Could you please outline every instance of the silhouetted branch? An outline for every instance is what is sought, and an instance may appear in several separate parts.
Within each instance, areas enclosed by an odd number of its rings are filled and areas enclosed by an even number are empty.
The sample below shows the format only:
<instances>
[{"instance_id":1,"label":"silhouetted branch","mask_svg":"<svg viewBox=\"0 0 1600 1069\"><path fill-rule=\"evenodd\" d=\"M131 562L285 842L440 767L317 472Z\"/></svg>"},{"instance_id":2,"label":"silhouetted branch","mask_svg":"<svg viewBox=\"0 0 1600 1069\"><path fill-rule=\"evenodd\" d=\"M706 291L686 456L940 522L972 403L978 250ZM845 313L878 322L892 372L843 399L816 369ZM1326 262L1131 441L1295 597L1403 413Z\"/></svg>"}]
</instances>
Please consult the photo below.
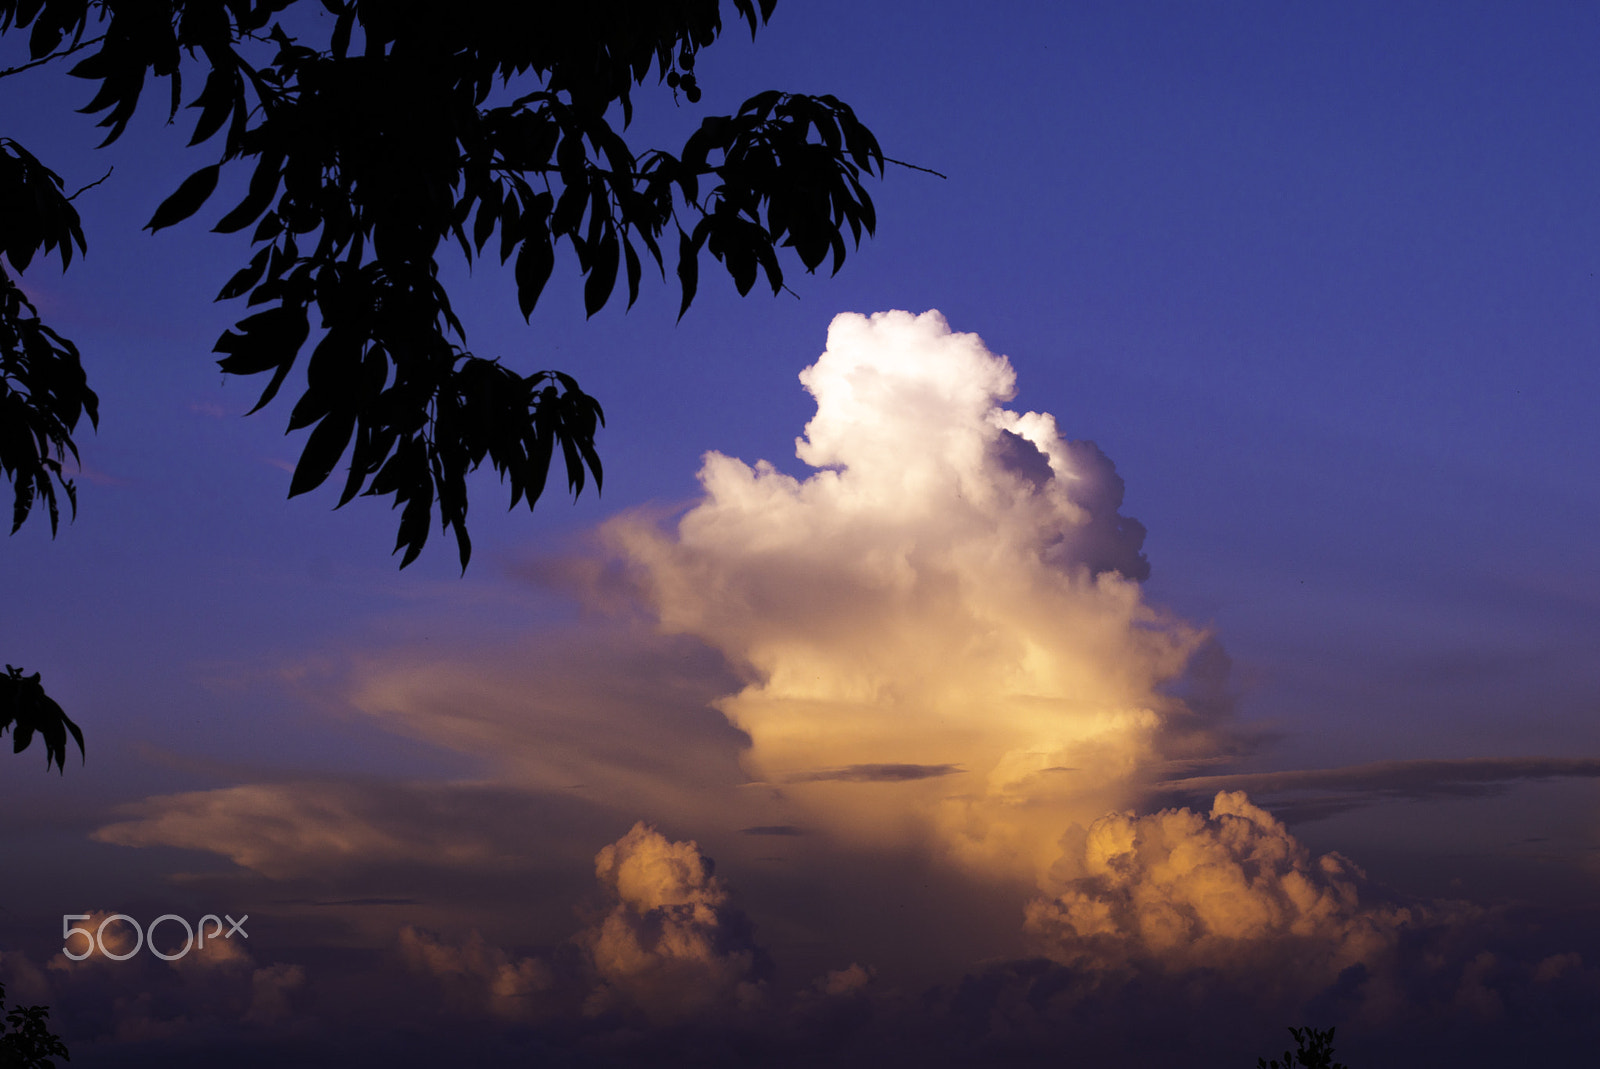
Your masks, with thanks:
<instances>
[{"instance_id":1,"label":"silhouetted branch","mask_svg":"<svg viewBox=\"0 0 1600 1069\"><path fill-rule=\"evenodd\" d=\"M883 162L893 164L910 169L933 175L942 179L948 179L948 176L935 170L885 156Z\"/></svg>"},{"instance_id":2,"label":"silhouetted branch","mask_svg":"<svg viewBox=\"0 0 1600 1069\"><path fill-rule=\"evenodd\" d=\"M108 171L101 178L95 181L81 187L65 199L70 202L82 193L104 182L110 177L114 170L114 166L108 168Z\"/></svg>"},{"instance_id":3,"label":"silhouetted branch","mask_svg":"<svg viewBox=\"0 0 1600 1069\"><path fill-rule=\"evenodd\" d=\"M82 41L64 50L53 53L21 65L0 70L0 78L17 74L42 65L54 60L65 57L104 40L105 34L91 39Z\"/></svg>"}]
</instances>

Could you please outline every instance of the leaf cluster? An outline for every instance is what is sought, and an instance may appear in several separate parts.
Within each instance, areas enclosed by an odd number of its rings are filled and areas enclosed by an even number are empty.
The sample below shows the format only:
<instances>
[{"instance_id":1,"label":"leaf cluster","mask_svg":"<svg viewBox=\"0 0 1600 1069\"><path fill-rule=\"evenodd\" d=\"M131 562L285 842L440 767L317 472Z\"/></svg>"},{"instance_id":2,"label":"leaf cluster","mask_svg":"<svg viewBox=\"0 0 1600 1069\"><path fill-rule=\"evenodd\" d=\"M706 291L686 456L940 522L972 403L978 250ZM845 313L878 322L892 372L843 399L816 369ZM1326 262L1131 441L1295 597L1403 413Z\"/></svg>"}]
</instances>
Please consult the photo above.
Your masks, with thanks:
<instances>
[{"instance_id":1,"label":"leaf cluster","mask_svg":"<svg viewBox=\"0 0 1600 1069\"><path fill-rule=\"evenodd\" d=\"M15 142L0 137L0 275L0 471L14 487L11 532L18 530L40 498L46 503L53 534L60 522L56 486L59 482L75 514L76 498L74 483L62 473L66 454L79 458L72 434L82 414L97 424L98 398L88 386L76 347L41 321L36 309L6 269L23 272L40 252L58 254L64 269L85 244L77 212L62 191L62 179Z\"/></svg>"},{"instance_id":2,"label":"leaf cluster","mask_svg":"<svg viewBox=\"0 0 1600 1069\"><path fill-rule=\"evenodd\" d=\"M47 770L52 762L63 772L67 737L69 732L84 757L84 740L81 730L45 692L42 686L40 672L24 677L22 668L6 665L6 675L0 675L0 735L11 729L13 736L13 753L21 753L30 745L36 732L44 742Z\"/></svg>"},{"instance_id":3,"label":"leaf cluster","mask_svg":"<svg viewBox=\"0 0 1600 1069\"><path fill-rule=\"evenodd\" d=\"M719 0L604 0L504 3L499 0L321 0L325 37L310 43L290 33L291 0L0 0L0 28L34 26L29 50L43 56L68 36L79 42L92 17L104 24L104 41L70 71L99 85L87 107L114 141L127 127L148 76L170 78L170 117L182 107L184 72L203 76L191 144L216 143L220 157L185 180L154 212L149 230L175 225L200 211L231 164L250 169L246 194L214 226L221 233L251 229L254 253L218 294L256 309L218 339L219 365L228 374L268 376L257 409L272 401L309 343L305 390L290 414L289 431L309 429L289 495L314 490L349 456L339 507L360 494L390 496L401 513L396 550L404 568L422 550L437 503L441 526L454 532L463 569L469 557L465 475L487 461L510 487L511 505L537 502L559 443L572 493L603 478L593 439L603 411L569 376L551 370L522 374L464 348L465 332L437 275L442 247L456 246L468 262L491 253L514 272L520 311L530 318L562 253L576 263L589 316L606 306L624 279L629 307L639 295L646 256L665 278L664 235L676 228L680 318L697 294L700 252L723 264L743 296L762 275L776 293L784 285L779 250L790 249L809 273L831 258L834 272L876 220L860 174L882 174L884 158L874 137L838 99L763 92L730 116L707 117L679 152L635 151L624 138L636 89L651 81L696 102L695 56L723 32ZM731 0L736 15L755 35L777 0Z\"/></svg>"},{"instance_id":4,"label":"leaf cluster","mask_svg":"<svg viewBox=\"0 0 1600 1069\"><path fill-rule=\"evenodd\" d=\"M1294 1052L1284 1051L1282 1060L1258 1058L1258 1069L1349 1069L1345 1064L1333 1060L1334 1027L1325 1030L1289 1027L1289 1031L1297 1046Z\"/></svg>"},{"instance_id":5,"label":"leaf cluster","mask_svg":"<svg viewBox=\"0 0 1600 1069\"><path fill-rule=\"evenodd\" d=\"M0 983L0 1013L4 1014L0 1026L0 1069L56 1069L56 1064L52 1059L58 1057L70 1061L70 1055L62 1040L48 1028L49 1008L41 1005L15 1007L7 1011L5 1007L5 987Z\"/></svg>"}]
</instances>

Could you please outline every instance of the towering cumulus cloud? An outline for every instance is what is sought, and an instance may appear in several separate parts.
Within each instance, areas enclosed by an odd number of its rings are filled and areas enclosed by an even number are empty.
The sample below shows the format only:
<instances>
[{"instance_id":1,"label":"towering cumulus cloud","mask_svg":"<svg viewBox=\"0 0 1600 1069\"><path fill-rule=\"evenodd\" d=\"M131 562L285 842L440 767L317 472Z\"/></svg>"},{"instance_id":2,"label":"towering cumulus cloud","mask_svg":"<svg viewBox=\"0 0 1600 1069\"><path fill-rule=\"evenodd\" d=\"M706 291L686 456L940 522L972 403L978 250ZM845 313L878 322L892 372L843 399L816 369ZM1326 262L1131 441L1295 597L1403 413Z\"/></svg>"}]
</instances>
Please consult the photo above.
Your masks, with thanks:
<instances>
[{"instance_id":1,"label":"towering cumulus cloud","mask_svg":"<svg viewBox=\"0 0 1600 1069\"><path fill-rule=\"evenodd\" d=\"M604 847L596 857L596 876L615 903L606 917L579 937L589 951L600 984L588 1002L590 1011L636 1007L655 1020L673 1020L730 1004L749 1006L759 1001L768 966L765 954L754 944L749 922L731 903L729 894L712 872L712 864L692 841L671 841L641 822L615 843Z\"/></svg>"},{"instance_id":2,"label":"towering cumulus cloud","mask_svg":"<svg viewBox=\"0 0 1600 1069\"><path fill-rule=\"evenodd\" d=\"M718 706L752 741L744 763L753 780L770 785L771 824L800 819L865 844L922 839L973 871L1034 878L1057 860L1062 828L1122 807L1162 759L1163 740L1190 712L1163 692L1206 638L1202 632L1145 604L1138 582L1147 575L1142 525L1120 514L1123 482L1094 443L1064 440L1051 415L1010 411L1016 375L974 335L952 332L939 312L838 316L830 327L826 351L800 378L818 405L796 454L816 471L804 480L712 452L699 473L705 496L669 533L635 517L612 522L607 535L633 565L666 630L692 634L716 647L752 681Z\"/></svg>"}]
</instances>

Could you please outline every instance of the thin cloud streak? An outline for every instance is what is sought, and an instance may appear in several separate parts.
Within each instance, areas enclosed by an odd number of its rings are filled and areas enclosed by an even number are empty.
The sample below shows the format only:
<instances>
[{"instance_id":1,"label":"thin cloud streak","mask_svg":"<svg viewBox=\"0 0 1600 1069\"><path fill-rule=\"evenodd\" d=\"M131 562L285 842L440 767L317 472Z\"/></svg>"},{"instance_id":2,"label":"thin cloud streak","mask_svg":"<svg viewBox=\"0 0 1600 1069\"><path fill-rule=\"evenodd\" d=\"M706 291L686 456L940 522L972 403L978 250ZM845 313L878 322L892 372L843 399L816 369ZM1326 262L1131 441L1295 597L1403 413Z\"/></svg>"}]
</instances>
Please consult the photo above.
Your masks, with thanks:
<instances>
[{"instance_id":1,"label":"thin cloud streak","mask_svg":"<svg viewBox=\"0 0 1600 1069\"><path fill-rule=\"evenodd\" d=\"M1352 809L1397 800L1424 800L1483 797L1504 793L1517 783L1566 778L1600 778L1600 758L1570 758L1531 756L1503 758L1425 759L1374 762L1337 768L1212 775L1171 780L1153 786L1153 793L1159 797L1200 799L1220 791L1244 791L1259 800L1317 792L1313 797L1288 797L1272 807L1282 818L1304 822Z\"/></svg>"},{"instance_id":2,"label":"thin cloud streak","mask_svg":"<svg viewBox=\"0 0 1600 1069\"><path fill-rule=\"evenodd\" d=\"M806 773L798 773L786 778L785 782L794 783L827 782L883 783L908 782L965 773L967 769L955 764L922 765L918 764L858 764L835 769L820 770Z\"/></svg>"}]
</instances>

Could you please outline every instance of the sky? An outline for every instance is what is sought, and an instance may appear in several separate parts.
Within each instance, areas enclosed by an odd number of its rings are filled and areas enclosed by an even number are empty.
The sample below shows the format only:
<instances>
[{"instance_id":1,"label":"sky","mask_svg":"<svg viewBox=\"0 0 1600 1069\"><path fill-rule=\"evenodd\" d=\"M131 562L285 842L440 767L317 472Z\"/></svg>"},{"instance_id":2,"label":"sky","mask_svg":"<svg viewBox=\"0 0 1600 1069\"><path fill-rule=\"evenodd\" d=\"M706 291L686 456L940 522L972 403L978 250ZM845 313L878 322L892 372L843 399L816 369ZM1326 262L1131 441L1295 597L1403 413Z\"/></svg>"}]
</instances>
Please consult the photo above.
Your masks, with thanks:
<instances>
[{"instance_id":1,"label":"sky","mask_svg":"<svg viewBox=\"0 0 1600 1069\"><path fill-rule=\"evenodd\" d=\"M56 536L33 521L0 550L0 659L36 672L88 737L60 776L30 749L0 773L0 977L10 1003L47 1003L77 1066L342 1064L771 1065L1246 1065L1285 1046L1287 1025L1338 1026L1338 1055L1355 1069L1445 1061L1484 1067L1570 1056L1600 1039L1600 480L1599 367L1600 11L1511 5L783 3L753 42L735 28L699 58L700 105L641 91L632 135L664 146L763 88L837 94L902 162L870 186L880 225L834 277L785 274L793 293L740 297L708 261L688 315L665 283L585 320L575 265L564 260L529 324L493 262L446 270L474 352L570 373L605 406L603 491L508 513L492 474L472 482L473 562L463 577L443 536L400 572L389 509L322 491L284 500L299 445L281 402L245 419L258 387L216 372L210 347L243 310L210 298L248 252L198 219L151 236L141 224L203 156L152 105L101 151L82 84L45 69L0 80L6 134L46 160L79 196L89 253L67 271L37 263L22 278L46 320L77 343L102 406L99 431L80 430L79 512ZM117 915L198 923L210 942L180 959L64 955L61 928ZM134 933L120 920L103 930L110 955L126 954ZM248 917L245 936L217 936L204 916Z\"/></svg>"}]
</instances>

